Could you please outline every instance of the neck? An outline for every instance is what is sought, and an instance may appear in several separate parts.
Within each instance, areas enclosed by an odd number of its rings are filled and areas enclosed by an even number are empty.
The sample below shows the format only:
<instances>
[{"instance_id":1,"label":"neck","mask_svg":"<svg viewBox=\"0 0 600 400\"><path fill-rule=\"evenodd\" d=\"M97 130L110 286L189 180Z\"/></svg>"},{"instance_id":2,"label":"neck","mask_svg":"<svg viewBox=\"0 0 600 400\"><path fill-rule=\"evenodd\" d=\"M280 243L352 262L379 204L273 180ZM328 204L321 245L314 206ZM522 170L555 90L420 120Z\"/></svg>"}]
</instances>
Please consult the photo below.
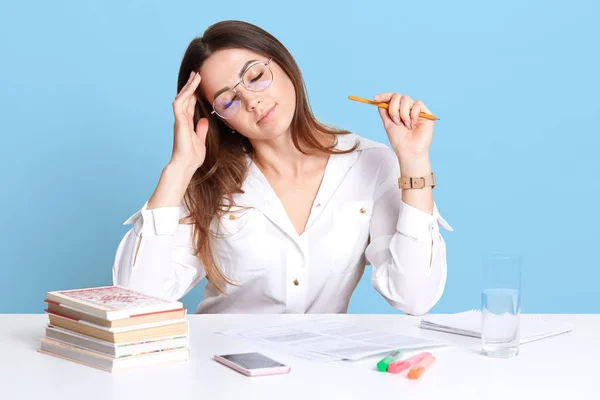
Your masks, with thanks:
<instances>
[{"instance_id":1,"label":"neck","mask_svg":"<svg viewBox=\"0 0 600 400\"><path fill-rule=\"evenodd\" d=\"M291 133L288 132L272 139L266 140L250 140L254 150L254 161L259 168L264 172L277 175L281 177L301 177L309 173L313 169L315 162L327 157L328 154L317 152L309 154L304 154L295 147L292 141Z\"/></svg>"}]
</instances>

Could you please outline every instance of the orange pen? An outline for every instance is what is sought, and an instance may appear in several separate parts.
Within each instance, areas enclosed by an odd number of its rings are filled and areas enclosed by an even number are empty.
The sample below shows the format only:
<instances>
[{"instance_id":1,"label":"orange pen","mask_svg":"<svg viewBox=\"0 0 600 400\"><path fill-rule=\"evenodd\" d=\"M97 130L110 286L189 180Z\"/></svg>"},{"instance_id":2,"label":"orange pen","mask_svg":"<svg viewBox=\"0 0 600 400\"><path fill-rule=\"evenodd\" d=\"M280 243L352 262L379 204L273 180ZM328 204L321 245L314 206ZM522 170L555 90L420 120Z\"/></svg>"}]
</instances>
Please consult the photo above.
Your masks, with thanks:
<instances>
[{"instance_id":1,"label":"orange pen","mask_svg":"<svg viewBox=\"0 0 600 400\"><path fill-rule=\"evenodd\" d=\"M369 104L388 109L388 103L382 102L377 102L363 98L355 96L348 96L349 99L367 104ZM419 117L431 120L439 120L439 118L432 115L424 112L420 112Z\"/></svg>"},{"instance_id":2,"label":"orange pen","mask_svg":"<svg viewBox=\"0 0 600 400\"><path fill-rule=\"evenodd\" d=\"M412 379L417 379L434 363L436 359L435 356L431 355L423 359L416 365L410 369L407 375L407 378Z\"/></svg>"}]
</instances>

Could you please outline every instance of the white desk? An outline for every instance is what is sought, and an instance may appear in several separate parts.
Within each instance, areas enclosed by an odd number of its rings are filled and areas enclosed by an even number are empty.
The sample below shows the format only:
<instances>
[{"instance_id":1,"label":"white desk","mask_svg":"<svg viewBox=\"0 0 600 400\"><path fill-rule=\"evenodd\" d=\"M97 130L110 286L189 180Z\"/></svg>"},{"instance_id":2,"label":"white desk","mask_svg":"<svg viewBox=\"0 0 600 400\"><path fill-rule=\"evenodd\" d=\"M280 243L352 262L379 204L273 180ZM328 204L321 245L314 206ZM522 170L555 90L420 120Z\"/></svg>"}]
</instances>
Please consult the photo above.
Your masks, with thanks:
<instances>
[{"instance_id":1,"label":"white desk","mask_svg":"<svg viewBox=\"0 0 600 400\"><path fill-rule=\"evenodd\" d=\"M295 321L315 317L310 315L189 315L191 360L182 363L131 370L113 374L37 352L47 319L45 315L8 315L0 315L0 398L9 400L20 399L102 400L117 399L137 400L232 399L364 399L521 399L600 399L600 346L600 315L550 315L544 316L571 322L575 329L570 333L522 345L520 355L511 359L491 359L477 353L480 340L418 329L419 318L401 315L331 315L335 319L388 331L436 339L451 340L457 347L432 350L437 357L435 365L418 380L412 381L395 375L375 371L375 363L379 357L354 363L318 363L254 347L248 342L213 333L220 330ZM210 359L216 353L238 352L257 350L291 365L291 374L248 378Z\"/></svg>"}]
</instances>

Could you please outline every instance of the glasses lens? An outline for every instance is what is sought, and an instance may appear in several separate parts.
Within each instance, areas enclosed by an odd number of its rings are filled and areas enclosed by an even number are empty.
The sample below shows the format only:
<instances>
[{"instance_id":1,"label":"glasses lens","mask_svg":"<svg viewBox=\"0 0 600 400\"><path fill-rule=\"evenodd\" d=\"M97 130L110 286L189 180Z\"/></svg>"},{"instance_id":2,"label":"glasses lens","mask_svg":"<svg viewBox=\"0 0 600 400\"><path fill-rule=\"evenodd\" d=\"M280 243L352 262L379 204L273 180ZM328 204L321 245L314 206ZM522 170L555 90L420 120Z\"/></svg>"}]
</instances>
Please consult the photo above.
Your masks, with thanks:
<instances>
[{"instance_id":1,"label":"glasses lens","mask_svg":"<svg viewBox=\"0 0 600 400\"><path fill-rule=\"evenodd\" d=\"M263 64L255 64L248 69L245 73L243 77L243 83L245 87L249 90L254 91L261 91L266 89L272 82L273 76L269 68Z\"/></svg>"},{"instance_id":2,"label":"glasses lens","mask_svg":"<svg viewBox=\"0 0 600 400\"><path fill-rule=\"evenodd\" d=\"M213 107L216 112L223 118L229 119L234 117L238 112L240 108L241 104L241 100L235 92L231 90L228 90L218 95L213 103Z\"/></svg>"}]
</instances>

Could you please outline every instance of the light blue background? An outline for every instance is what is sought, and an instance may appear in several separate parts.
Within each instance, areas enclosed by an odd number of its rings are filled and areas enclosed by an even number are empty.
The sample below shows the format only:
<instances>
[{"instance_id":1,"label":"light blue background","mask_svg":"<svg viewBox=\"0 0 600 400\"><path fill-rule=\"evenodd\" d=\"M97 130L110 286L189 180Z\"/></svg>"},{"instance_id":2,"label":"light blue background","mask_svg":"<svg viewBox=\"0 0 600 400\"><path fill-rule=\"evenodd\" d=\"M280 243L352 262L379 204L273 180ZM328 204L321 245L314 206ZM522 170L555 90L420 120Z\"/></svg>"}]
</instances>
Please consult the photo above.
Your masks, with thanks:
<instances>
[{"instance_id":1,"label":"light blue background","mask_svg":"<svg viewBox=\"0 0 600 400\"><path fill-rule=\"evenodd\" d=\"M494 249L518 252L524 256L523 311L541 313L600 313L600 263L596 254L600 223L595 205L598 192L599 105L598 2L589 1L418 2L394 1L293 2L275 1L56 1L35 1L3 1L0 6L0 147L2 194L0 198L2 261L0 313L42 313L46 291L111 284L111 266L117 244L129 227L120 224L149 198L170 155L172 143L172 100L175 95L177 70L186 45L212 23L224 19L242 19L260 25L280 39L295 56L304 75L315 114L324 121L388 143L375 108L346 100L349 94L370 97L381 91L399 91L421 100L442 120L437 122L431 158L439 184L435 190L436 202L456 232L444 234L448 247L449 277L444 295L432 312L455 312L479 306L480 253ZM371 287L369 267L351 302L350 313L396 313ZM202 295L203 285L184 297L185 305L193 312Z\"/></svg>"}]
</instances>

